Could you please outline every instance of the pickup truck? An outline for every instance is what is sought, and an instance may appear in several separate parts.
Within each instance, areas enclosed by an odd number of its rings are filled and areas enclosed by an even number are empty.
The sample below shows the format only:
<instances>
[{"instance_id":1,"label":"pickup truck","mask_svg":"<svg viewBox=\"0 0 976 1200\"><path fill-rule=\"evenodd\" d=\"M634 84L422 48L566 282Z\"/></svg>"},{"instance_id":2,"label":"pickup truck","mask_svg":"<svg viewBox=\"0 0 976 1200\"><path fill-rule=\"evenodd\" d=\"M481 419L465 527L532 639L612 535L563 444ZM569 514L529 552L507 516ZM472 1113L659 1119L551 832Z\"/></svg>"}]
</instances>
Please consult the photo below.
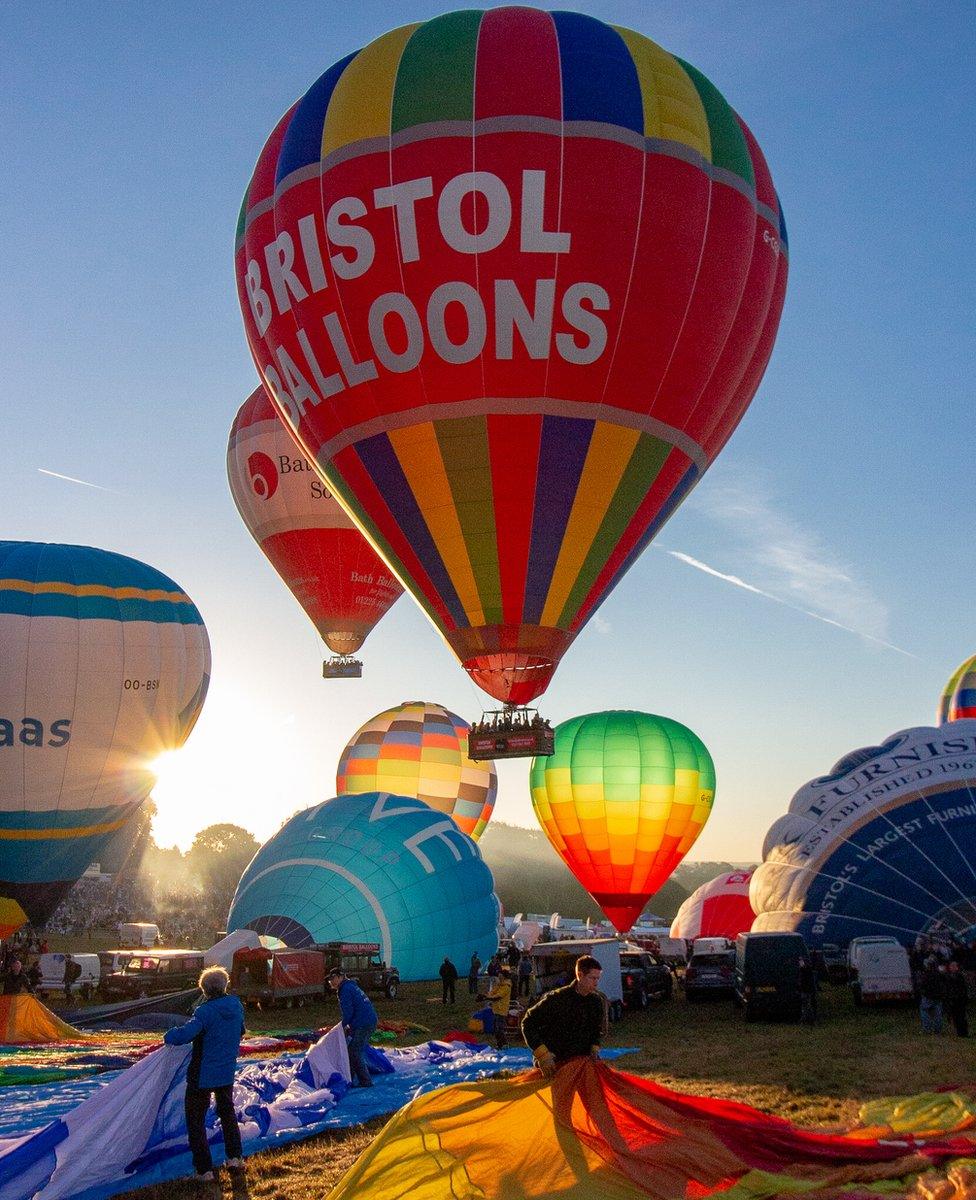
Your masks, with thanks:
<instances>
[{"instance_id":1,"label":"pickup truck","mask_svg":"<svg viewBox=\"0 0 976 1200\"><path fill-rule=\"evenodd\" d=\"M627 1008L644 1009L652 998L669 1000L673 992L673 976L671 970L662 962L649 952L640 950L622 950L620 957L621 978L624 1004Z\"/></svg>"}]
</instances>

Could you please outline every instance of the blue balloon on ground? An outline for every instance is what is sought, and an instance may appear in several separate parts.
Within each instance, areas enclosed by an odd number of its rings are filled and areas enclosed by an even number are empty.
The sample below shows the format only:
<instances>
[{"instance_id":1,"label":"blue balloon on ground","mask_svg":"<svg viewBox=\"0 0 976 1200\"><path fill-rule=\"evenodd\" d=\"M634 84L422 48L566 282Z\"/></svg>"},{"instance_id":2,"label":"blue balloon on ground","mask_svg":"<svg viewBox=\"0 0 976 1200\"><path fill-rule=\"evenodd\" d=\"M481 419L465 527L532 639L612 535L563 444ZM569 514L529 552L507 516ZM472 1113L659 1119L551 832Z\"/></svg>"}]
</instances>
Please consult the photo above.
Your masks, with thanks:
<instances>
[{"instance_id":1,"label":"blue balloon on ground","mask_svg":"<svg viewBox=\"0 0 976 1200\"><path fill-rule=\"evenodd\" d=\"M334 941L376 942L385 961L398 967L402 980L434 979L445 955L463 972L475 951L484 962L497 950L499 909L493 878L475 843L446 815L418 800L377 791L336 798L293 816L259 851L240 880L228 917L228 932L244 927L280 938L293 948Z\"/></svg>"},{"instance_id":2,"label":"blue balloon on ground","mask_svg":"<svg viewBox=\"0 0 976 1200\"><path fill-rule=\"evenodd\" d=\"M953 934L969 942L976 934L976 719L963 719L936 728L922 727L900 731L878 746L853 751L838 762L827 776L812 780L796 793L789 810L767 832L762 864L753 873L749 895L756 916L753 931L799 931L812 947L827 943L847 944L854 936L889 935L910 946L919 934Z\"/></svg>"}]
</instances>

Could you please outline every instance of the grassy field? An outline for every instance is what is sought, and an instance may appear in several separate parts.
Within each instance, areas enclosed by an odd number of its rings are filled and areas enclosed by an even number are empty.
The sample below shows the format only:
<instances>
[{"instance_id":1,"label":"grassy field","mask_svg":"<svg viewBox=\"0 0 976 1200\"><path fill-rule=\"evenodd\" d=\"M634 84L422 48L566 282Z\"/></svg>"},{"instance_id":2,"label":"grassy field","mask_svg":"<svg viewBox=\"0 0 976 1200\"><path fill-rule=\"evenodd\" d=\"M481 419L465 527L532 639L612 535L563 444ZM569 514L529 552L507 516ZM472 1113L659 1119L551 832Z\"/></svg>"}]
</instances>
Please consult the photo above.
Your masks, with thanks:
<instances>
[{"instance_id":1,"label":"grassy field","mask_svg":"<svg viewBox=\"0 0 976 1200\"><path fill-rule=\"evenodd\" d=\"M976 1041L921 1036L917 1012L910 1008L855 1010L845 988L829 988L821 993L821 1020L815 1028L778 1024L747 1024L728 1001L688 1004L679 992L673 1000L630 1015L613 1027L607 1045L639 1047L636 1053L620 1060L619 1067L685 1092L734 1098L804 1125L834 1128L854 1122L861 1101L880 1096L911 1093L976 1080ZM246 1181L236 1183L236 1195L262 1200L321 1200L380 1129L382 1120L357 1129L326 1134L292 1147L248 1158ZM434 1037L464 1025L470 1008L466 991L458 991L458 1005L444 1009L435 984L410 984L397 1001L377 1000L380 1017L422 1024ZM335 1001L300 1012L249 1013L248 1026L254 1031L285 1030L300 1021L305 1027L335 1023ZM220 1183L204 1193L195 1182L176 1182L127 1194L142 1200L182 1200L205 1195L231 1194L231 1178L223 1171ZM399 1045L422 1041L426 1036L414 1032L399 1040Z\"/></svg>"}]
</instances>

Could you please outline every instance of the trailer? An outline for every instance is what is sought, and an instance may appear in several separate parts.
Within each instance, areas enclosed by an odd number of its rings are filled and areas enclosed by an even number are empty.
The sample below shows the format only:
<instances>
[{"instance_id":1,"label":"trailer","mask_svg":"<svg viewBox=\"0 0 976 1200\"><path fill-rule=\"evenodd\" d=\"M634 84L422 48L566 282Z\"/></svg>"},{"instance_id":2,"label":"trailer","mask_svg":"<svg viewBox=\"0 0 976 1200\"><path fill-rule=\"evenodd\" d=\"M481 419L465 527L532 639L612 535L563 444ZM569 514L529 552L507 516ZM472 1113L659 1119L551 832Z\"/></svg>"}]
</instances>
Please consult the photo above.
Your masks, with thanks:
<instances>
[{"instance_id":1,"label":"trailer","mask_svg":"<svg viewBox=\"0 0 976 1200\"><path fill-rule=\"evenodd\" d=\"M241 949L234 953L231 974L231 986L244 1005L262 1009L280 1007L299 1007L325 999L325 958L320 950L272 950L256 947Z\"/></svg>"},{"instance_id":2,"label":"trailer","mask_svg":"<svg viewBox=\"0 0 976 1200\"><path fill-rule=\"evenodd\" d=\"M620 959L621 945L617 938L591 938L542 943L536 943L529 952L533 967L537 995L571 982L575 977L575 962L581 956L590 955L598 961L602 969L599 989L608 1000L612 1008L623 1005L623 992Z\"/></svg>"}]
</instances>

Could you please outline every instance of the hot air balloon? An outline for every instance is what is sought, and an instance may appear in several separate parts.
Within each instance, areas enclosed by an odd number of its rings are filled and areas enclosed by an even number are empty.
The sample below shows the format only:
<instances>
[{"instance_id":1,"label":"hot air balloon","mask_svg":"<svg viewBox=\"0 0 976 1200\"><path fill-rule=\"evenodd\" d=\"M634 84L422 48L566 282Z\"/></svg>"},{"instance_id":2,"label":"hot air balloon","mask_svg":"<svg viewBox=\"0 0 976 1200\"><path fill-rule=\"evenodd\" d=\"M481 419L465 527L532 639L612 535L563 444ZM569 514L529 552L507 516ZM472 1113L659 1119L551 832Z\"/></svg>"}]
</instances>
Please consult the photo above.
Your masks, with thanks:
<instances>
[{"instance_id":1,"label":"hot air balloon","mask_svg":"<svg viewBox=\"0 0 976 1200\"><path fill-rule=\"evenodd\" d=\"M941 696L937 717L939 724L957 720L976 717L976 655L965 661L953 672Z\"/></svg>"},{"instance_id":2,"label":"hot air balloon","mask_svg":"<svg viewBox=\"0 0 976 1200\"><path fill-rule=\"evenodd\" d=\"M754 871L750 892L756 931L799 931L812 947L826 942L844 945L854 936L889 935L910 946L919 934L957 934L970 941L976 929L976 719L956 719L939 728L921 727L900 731L880 745L845 756L826 776L813 779L795 794L788 812L773 823L765 839L762 864Z\"/></svg>"},{"instance_id":3,"label":"hot air balloon","mask_svg":"<svg viewBox=\"0 0 976 1200\"><path fill-rule=\"evenodd\" d=\"M325 677L348 677L361 675L360 663L347 660L359 650L369 632L402 593L402 588L311 467L278 417L263 388L258 388L241 407L232 427L227 454L228 478L233 499L247 528L311 620L328 647L338 657L324 665Z\"/></svg>"},{"instance_id":4,"label":"hot air balloon","mask_svg":"<svg viewBox=\"0 0 976 1200\"><path fill-rule=\"evenodd\" d=\"M658 891L695 842L711 811L715 788L715 770L708 750L694 732L670 718L632 711L609 711L573 718L555 727L555 754L533 759L530 776L532 802L538 819L554 847L619 932L630 930L650 896Z\"/></svg>"},{"instance_id":5,"label":"hot air balloon","mask_svg":"<svg viewBox=\"0 0 976 1200\"><path fill-rule=\"evenodd\" d=\"M152 759L183 744L200 714L209 683L211 650L201 615L187 595L166 574L130 558L87 546L0 541L0 926L44 923L70 888L145 800L153 786Z\"/></svg>"},{"instance_id":6,"label":"hot air balloon","mask_svg":"<svg viewBox=\"0 0 976 1200\"><path fill-rule=\"evenodd\" d=\"M473 762L466 754L468 723L440 705L414 700L378 714L363 725L344 748L337 771L336 789L338 795L380 791L418 798L432 808L451 815L463 833L478 841L491 815L497 793L497 777L493 764Z\"/></svg>"},{"instance_id":7,"label":"hot air balloon","mask_svg":"<svg viewBox=\"0 0 976 1200\"><path fill-rule=\"evenodd\" d=\"M696 889L680 906L670 929L670 937L691 940L701 937L722 937L732 940L740 933L750 931L755 916L749 898L751 871L735 871L721 874Z\"/></svg>"},{"instance_id":8,"label":"hot air balloon","mask_svg":"<svg viewBox=\"0 0 976 1200\"><path fill-rule=\"evenodd\" d=\"M403 980L434 979L445 955L464 963L476 951L486 962L497 950L499 908L490 871L476 846L451 819L415 798L373 792L355 796L341 796L295 815L260 850L241 878L228 917L228 932L242 927L279 938L294 948L335 941L377 943L385 963L396 965Z\"/></svg>"},{"instance_id":9,"label":"hot air balloon","mask_svg":"<svg viewBox=\"0 0 976 1200\"><path fill-rule=\"evenodd\" d=\"M503 704L524 705L543 692L567 647L722 449L755 393L772 349L785 293L788 251L782 213L763 155L748 128L702 73L639 34L578 13L508 8L454 12L394 30L330 67L280 121L260 156L242 205L236 242L236 273L246 333L260 375L308 457L427 614L477 685Z\"/></svg>"}]
</instances>

